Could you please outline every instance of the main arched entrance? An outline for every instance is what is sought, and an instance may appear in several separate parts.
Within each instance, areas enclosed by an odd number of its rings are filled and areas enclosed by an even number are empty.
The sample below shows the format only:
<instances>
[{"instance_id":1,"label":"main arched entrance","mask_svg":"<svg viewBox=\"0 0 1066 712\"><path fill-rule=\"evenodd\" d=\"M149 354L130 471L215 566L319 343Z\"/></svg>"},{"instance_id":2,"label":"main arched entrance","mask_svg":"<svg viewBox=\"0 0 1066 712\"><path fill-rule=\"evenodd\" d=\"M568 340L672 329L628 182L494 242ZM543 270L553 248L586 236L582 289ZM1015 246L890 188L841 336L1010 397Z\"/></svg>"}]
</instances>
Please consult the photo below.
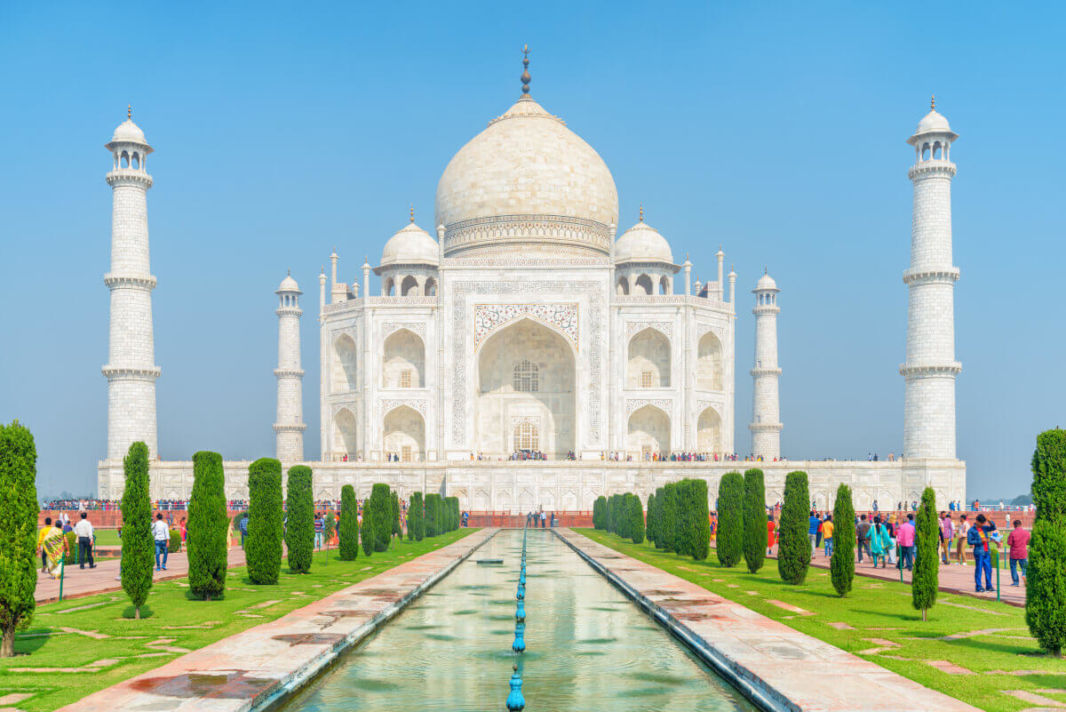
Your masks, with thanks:
<instances>
[{"instance_id":1,"label":"main arched entrance","mask_svg":"<svg viewBox=\"0 0 1066 712\"><path fill-rule=\"evenodd\" d=\"M509 456L515 453L559 459L575 448L575 359L573 349L561 334L527 317L502 329L485 341L478 357L478 382L475 441L479 452L491 456Z\"/></svg>"}]
</instances>

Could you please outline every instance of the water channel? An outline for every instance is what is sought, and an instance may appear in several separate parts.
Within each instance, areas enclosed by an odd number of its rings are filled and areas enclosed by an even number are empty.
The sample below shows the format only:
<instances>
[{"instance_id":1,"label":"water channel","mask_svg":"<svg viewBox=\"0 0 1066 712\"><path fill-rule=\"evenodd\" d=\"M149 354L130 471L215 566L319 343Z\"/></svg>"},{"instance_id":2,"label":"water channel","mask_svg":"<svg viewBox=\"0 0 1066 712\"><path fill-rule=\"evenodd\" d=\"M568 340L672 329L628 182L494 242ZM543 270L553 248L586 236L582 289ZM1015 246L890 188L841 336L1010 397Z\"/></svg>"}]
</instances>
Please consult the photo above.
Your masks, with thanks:
<instances>
[{"instance_id":1,"label":"water channel","mask_svg":"<svg viewBox=\"0 0 1066 712\"><path fill-rule=\"evenodd\" d=\"M522 658L523 691L528 712L609 712L756 710L744 698L683 647L549 531L530 530L527 550L526 651ZM504 710L514 656L511 651L515 625L515 594L522 544L522 530L505 530L496 535L436 586L370 638L344 656L338 664L284 704L283 712L395 712L399 710L434 710L456 712ZM503 566L477 565L476 559L503 558Z\"/></svg>"}]
</instances>

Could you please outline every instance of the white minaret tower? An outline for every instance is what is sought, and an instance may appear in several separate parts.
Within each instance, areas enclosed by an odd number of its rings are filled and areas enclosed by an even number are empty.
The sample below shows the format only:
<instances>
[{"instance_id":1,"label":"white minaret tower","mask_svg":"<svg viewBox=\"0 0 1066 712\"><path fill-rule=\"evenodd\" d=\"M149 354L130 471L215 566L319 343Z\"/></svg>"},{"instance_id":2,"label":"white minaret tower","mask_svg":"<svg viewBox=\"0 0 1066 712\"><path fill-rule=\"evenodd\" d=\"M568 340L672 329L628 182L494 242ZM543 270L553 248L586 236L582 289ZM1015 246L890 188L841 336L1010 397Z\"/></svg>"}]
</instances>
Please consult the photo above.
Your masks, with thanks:
<instances>
[{"instance_id":1,"label":"white minaret tower","mask_svg":"<svg viewBox=\"0 0 1066 712\"><path fill-rule=\"evenodd\" d=\"M110 270L105 276L105 283L110 290L109 360L102 370L108 381L108 460L121 462L133 442L145 441L152 459L158 459L155 382L161 371L155 364L151 293L157 283L150 271L149 246L146 194L153 182L146 170L146 158L153 150L147 143L143 132L132 120L129 108L126 121L118 126L106 147L113 156L113 168L105 177L113 191L112 239Z\"/></svg>"},{"instance_id":2,"label":"white minaret tower","mask_svg":"<svg viewBox=\"0 0 1066 712\"><path fill-rule=\"evenodd\" d=\"M910 267L904 272L903 281L909 288L906 363L899 369L906 382L905 395L903 457L956 459L955 381L962 365L954 359L954 287L960 271L953 265L950 190L956 167L950 160L950 146L957 136L950 128L947 119L936 111L934 101L930 112L921 120L915 133L907 140L915 149L916 162L907 172L914 185Z\"/></svg>"},{"instance_id":3,"label":"white minaret tower","mask_svg":"<svg viewBox=\"0 0 1066 712\"><path fill-rule=\"evenodd\" d=\"M751 374L753 378L753 418L749 428L752 433L752 454L765 460L773 460L780 457L780 433L783 427L780 421L779 394L779 377L782 371L778 366L777 317L779 310L776 299L779 292L776 282L765 272L752 292L756 295L756 304L753 311L756 318L755 361Z\"/></svg>"},{"instance_id":4,"label":"white minaret tower","mask_svg":"<svg viewBox=\"0 0 1066 712\"><path fill-rule=\"evenodd\" d=\"M273 427L276 433L276 458L284 463L303 462L303 431L307 428L302 418L302 379L304 372L301 367L300 350L300 319L302 312L299 306L299 297L302 293L290 273L281 283L276 293L279 297L279 305L276 313L279 319L278 367L274 372L277 379L277 419Z\"/></svg>"}]
</instances>

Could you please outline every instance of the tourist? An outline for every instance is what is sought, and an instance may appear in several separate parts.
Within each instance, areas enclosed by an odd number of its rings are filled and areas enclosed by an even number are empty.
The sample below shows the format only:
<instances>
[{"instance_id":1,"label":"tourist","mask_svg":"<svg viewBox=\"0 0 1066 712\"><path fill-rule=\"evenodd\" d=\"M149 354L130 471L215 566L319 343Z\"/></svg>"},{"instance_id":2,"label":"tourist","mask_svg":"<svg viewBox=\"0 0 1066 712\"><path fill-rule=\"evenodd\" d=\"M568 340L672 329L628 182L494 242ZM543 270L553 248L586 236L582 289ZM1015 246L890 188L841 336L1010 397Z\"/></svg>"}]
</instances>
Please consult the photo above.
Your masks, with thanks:
<instances>
[{"instance_id":1,"label":"tourist","mask_svg":"<svg viewBox=\"0 0 1066 712\"><path fill-rule=\"evenodd\" d=\"M822 536L824 548L824 556L829 559L832 555L833 549L833 540L834 526L831 514L827 514L821 526L822 530Z\"/></svg>"},{"instance_id":2,"label":"tourist","mask_svg":"<svg viewBox=\"0 0 1066 712\"><path fill-rule=\"evenodd\" d=\"M875 514L878 512L878 503L877 499L874 499L872 505L872 509Z\"/></svg>"},{"instance_id":3,"label":"tourist","mask_svg":"<svg viewBox=\"0 0 1066 712\"><path fill-rule=\"evenodd\" d=\"M325 527L325 521L322 512L316 512L314 523L314 547L320 549L324 543Z\"/></svg>"},{"instance_id":4,"label":"tourist","mask_svg":"<svg viewBox=\"0 0 1066 712\"><path fill-rule=\"evenodd\" d=\"M866 514L861 514L859 523L856 528L858 561L860 564L863 560L863 554L864 550L868 557L872 555L869 539L869 533L871 526Z\"/></svg>"},{"instance_id":5,"label":"tourist","mask_svg":"<svg viewBox=\"0 0 1066 712\"><path fill-rule=\"evenodd\" d=\"M776 525L772 513L767 515L768 520L767 525L768 540L767 556L771 556L773 552L773 548L775 544L775 533Z\"/></svg>"},{"instance_id":6,"label":"tourist","mask_svg":"<svg viewBox=\"0 0 1066 712\"><path fill-rule=\"evenodd\" d=\"M949 512L941 512L940 531L940 539L942 562L945 566L949 564L949 557L951 545L954 535L954 526Z\"/></svg>"},{"instance_id":7,"label":"tourist","mask_svg":"<svg viewBox=\"0 0 1066 712\"><path fill-rule=\"evenodd\" d=\"M178 527L180 534L180 538L183 545L186 541L187 527L186 518L182 517L180 520Z\"/></svg>"},{"instance_id":8,"label":"tourist","mask_svg":"<svg viewBox=\"0 0 1066 712\"><path fill-rule=\"evenodd\" d=\"M912 571L913 567L915 548L915 529L913 521L915 516L908 512L907 519L898 529L897 534L897 541L901 551L900 562L900 567L906 567L907 571Z\"/></svg>"},{"instance_id":9,"label":"tourist","mask_svg":"<svg viewBox=\"0 0 1066 712\"><path fill-rule=\"evenodd\" d=\"M45 571L55 579L59 579L62 573L65 556L69 552L67 539L57 521L50 526L44 534L39 536L43 556L46 562Z\"/></svg>"},{"instance_id":10,"label":"tourist","mask_svg":"<svg viewBox=\"0 0 1066 712\"><path fill-rule=\"evenodd\" d=\"M157 513L156 519L152 525L152 532L155 544L155 553L156 571L165 570L168 556L169 530L166 523L163 519L162 513Z\"/></svg>"},{"instance_id":11,"label":"tourist","mask_svg":"<svg viewBox=\"0 0 1066 712\"><path fill-rule=\"evenodd\" d=\"M984 514L978 514L974 525L969 529L967 542L972 546L975 565L975 591L979 593L993 590L991 579L990 533L996 530L994 523L988 522ZM984 588L981 581L982 572L984 573Z\"/></svg>"},{"instance_id":12,"label":"tourist","mask_svg":"<svg viewBox=\"0 0 1066 712\"><path fill-rule=\"evenodd\" d=\"M541 528L545 528L546 524L546 513L542 510L540 514L540 518Z\"/></svg>"},{"instance_id":13,"label":"tourist","mask_svg":"<svg viewBox=\"0 0 1066 712\"><path fill-rule=\"evenodd\" d=\"M1011 585L1016 587L1020 585L1017 568L1021 569L1021 583L1025 583L1027 575L1027 548L1030 538L1030 532L1022 528L1022 520L1014 520L1013 529L1006 540L1009 547L1010 567L1012 581Z\"/></svg>"},{"instance_id":14,"label":"tourist","mask_svg":"<svg viewBox=\"0 0 1066 712\"><path fill-rule=\"evenodd\" d=\"M93 553L93 527L87 518L87 512L82 511L80 515L80 520L73 530L77 536L78 546L78 556L81 569L84 569L86 561L90 564L90 569L95 568Z\"/></svg>"},{"instance_id":15,"label":"tourist","mask_svg":"<svg viewBox=\"0 0 1066 712\"><path fill-rule=\"evenodd\" d=\"M966 514L961 514L958 526L956 528L956 538L957 542L956 549L957 559L960 565L964 566L968 565L965 558L965 547L967 543L968 532L970 528L969 522Z\"/></svg>"},{"instance_id":16,"label":"tourist","mask_svg":"<svg viewBox=\"0 0 1066 712\"><path fill-rule=\"evenodd\" d=\"M894 514L887 521L883 521L882 524L888 536L888 543L887 554L888 564L894 567L898 565L897 556L897 528L893 520L895 516Z\"/></svg>"},{"instance_id":17,"label":"tourist","mask_svg":"<svg viewBox=\"0 0 1066 712\"><path fill-rule=\"evenodd\" d=\"M248 525L249 516L245 513L239 520L238 524L238 528L240 533L241 539L241 546L243 550L245 544L245 540L247 535Z\"/></svg>"},{"instance_id":18,"label":"tourist","mask_svg":"<svg viewBox=\"0 0 1066 712\"><path fill-rule=\"evenodd\" d=\"M43 542L53 528L51 517L46 517L43 525L39 530L36 547L37 552L40 556L42 565L41 570L42 573L48 573L48 562L47 553L43 546Z\"/></svg>"},{"instance_id":19,"label":"tourist","mask_svg":"<svg viewBox=\"0 0 1066 712\"><path fill-rule=\"evenodd\" d=\"M810 512L809 521L809 536L811 548L813 550L817 550L820 538L819 533L821 521L816 512L812 509Z\"/></svg>"},{"instance_id":20,"label":"tourist","mask_svg":"<svg viewBox=\"0 0 1066 712\"><path fill-rule=\"evenodd\" d=\"M879 559L881 563L881 568L886 568L886 562L885 557L889 544L889 540L886 529L881 522L880 516L875 516L873 526L869 528L867 537L868 541L867 547L871 558L873 568L877 568Z\"/></svg>"}]
</instances>

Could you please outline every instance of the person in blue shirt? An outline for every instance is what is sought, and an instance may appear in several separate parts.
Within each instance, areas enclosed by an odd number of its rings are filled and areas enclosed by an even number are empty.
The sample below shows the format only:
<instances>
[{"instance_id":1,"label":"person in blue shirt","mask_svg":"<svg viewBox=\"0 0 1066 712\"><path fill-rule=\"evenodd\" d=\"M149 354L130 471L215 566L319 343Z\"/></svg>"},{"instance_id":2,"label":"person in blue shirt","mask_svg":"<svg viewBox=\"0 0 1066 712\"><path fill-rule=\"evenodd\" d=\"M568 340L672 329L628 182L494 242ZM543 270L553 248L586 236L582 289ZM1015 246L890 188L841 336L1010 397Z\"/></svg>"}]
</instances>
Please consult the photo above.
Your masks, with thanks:
<instances>
[{"instance_id":1,"label":"person in blue shirt","mask_svg":"<svg viewBox=\"0 0 1066 712\"><path fill-rule=\"evenodd\" d=\"M809 536L812 550L817 548L820 525L821 521L816 512L813 509L810 513L809 522Z\"/></svg>"}]
</instances>

